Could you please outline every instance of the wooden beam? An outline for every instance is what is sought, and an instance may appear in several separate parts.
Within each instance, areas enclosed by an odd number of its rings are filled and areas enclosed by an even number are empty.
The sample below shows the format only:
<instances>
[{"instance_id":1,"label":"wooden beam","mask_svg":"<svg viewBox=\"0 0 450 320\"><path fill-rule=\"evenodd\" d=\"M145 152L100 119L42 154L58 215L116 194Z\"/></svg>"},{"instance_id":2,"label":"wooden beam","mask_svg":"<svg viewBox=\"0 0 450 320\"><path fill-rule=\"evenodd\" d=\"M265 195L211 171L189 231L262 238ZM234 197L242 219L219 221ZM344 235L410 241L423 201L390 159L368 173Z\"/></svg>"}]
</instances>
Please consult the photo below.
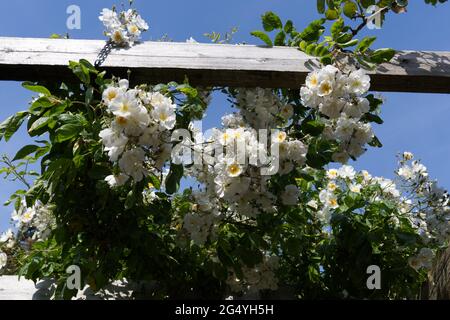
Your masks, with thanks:
<instances>
[{"instance_id":1,"label":"wooden beam","mask_svg":"<svg viewBox=\"0 0 450 320\"><path fill-rule=\"evenodd\" d=\"M317 60L293 48L281 47L268 48L262 46L201 44L162 42L145 42L128 49L113 49L101 67L115 75L124 77L128 69L132 71L132 79L134 83L160 83L174 80L180 82L187 76L193 85L212 86L299 88L303 83L307 73L319 66ZM84 58L94 63L106 42L99 40L80 40L13 38L0 38L0 80L32 81L45 80L59 80L68 81L74 77L67 68L68 61ZM450 52L429 52L401 51L394 59L392 63L382 65L372 73L372 90L379 91L441 93L450 93Z\"/></svg>"}]
</instances>

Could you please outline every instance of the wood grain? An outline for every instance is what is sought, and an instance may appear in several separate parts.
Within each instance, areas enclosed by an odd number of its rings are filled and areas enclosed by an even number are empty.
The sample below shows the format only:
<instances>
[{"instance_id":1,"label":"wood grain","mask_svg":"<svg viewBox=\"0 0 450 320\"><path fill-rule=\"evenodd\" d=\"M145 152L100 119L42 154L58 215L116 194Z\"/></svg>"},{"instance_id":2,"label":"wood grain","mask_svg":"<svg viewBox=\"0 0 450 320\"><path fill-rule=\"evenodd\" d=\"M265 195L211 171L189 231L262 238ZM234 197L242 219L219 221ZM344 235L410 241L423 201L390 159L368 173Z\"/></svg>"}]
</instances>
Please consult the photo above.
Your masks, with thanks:
<instances>
[{"instance_id":1,"label":"wood grain","mask_svg":"<svg viewBox=\"0 0 450 320\"><path fill-rule=\"evenodd\" d=\"M298 88L303 84L306 74L319 66L317 60L293 48L281 47L270 48L261 46L177 43L171 42L143 42L129 49L113 49L102 64L103 69L117 76L125 77L128 69L132 71L132 82L137 83L160 83L174 80L180 82L187 77L192 85L213 86ZM10 38L0 37L0 80L31 81L45 80L70 81L75 78L67 67L69 60L77 61L83 57L94 64L106 41L96 40L37 39L35 38ZM441 93L450 93L450 52L400 51L391 63L381 65L377 70L372 72L372 91L379 91Z\"/></svg>"}]
</instances>

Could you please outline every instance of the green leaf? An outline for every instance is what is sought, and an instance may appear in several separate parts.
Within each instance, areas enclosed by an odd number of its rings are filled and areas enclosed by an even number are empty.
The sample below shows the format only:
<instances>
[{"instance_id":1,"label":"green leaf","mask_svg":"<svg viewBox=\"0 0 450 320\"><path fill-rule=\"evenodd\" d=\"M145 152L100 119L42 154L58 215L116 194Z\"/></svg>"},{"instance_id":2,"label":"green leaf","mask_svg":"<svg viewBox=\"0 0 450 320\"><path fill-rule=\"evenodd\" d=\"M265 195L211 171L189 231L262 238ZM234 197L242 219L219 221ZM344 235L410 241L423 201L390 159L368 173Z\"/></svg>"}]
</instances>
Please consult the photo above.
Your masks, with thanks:
<instances>
[{"instance_id":1,"label":"green leaf","mask_svg":"<svg viewBox=\"0 0 450 320\"><path fill-rule=\"evenodd\" d=\"M150 172L148 176L150 182L156 190L160 190L161 186L161 182L159 178L154 174Z\"/></svg>"},{"instance_id":2,"label":"green leaf","mask_svg":"<svg viewBox=\"0 0 450 320\"><path fill-rule=\"evenodd\" d=\"M315 55L315 52L318 45L314 43L310 43L312 44L309 44L306 48L305 52L309 55Z\"/></svg>"},{"instance_id":3,"label":"green leaf","mask_svg":"<svg viewBox=\"0 0 450 320\"><path fill-rule=\"evenodd\" d=\"M325 21L324 19L320 19L312 22L301 32L300 37L301 39L306 41L309 42L318 41L324 30L324 26L322 25L326 22Z\"/></svg>"},{"instance_id":4,"label":"green leaf","mask_svg":"<svg viewBox=\"0 0 450 320\"><path fill-rule=\"evenodd\" d=\"M29 135L33 137L34 136L42 134L42 129L49 124L50 121L52 121L52 118L48 117L41 117L34 121L28 131Z\"/></svg>"},{"instance_id":5,"label":"green leaf","mask_svg":"<svg viewBox=\"0 0 450 320\"><path fill-rule=\"evenodd\" d=\"M396 52L394 49L386 48L382 48L384 49L380 49L376 50L370 54L370 62L377 63L383 63L388 62L395 56Z\"/></svg>"},{"instance_id":6,"label":"green leaf","mask_svg":"<svg viewBox=\"0 0 450 320\"><path fill-rule=\"evenodd\" d=\"M260 39L267 44L267 45L272 47L273 45L273 44L270 38L267 34L262 31L254 31L250 33L252 34L251 35L256 37Z\"/></svg>"},{"instance_id":7,"label":"green leaf","mask_svg":"<svg viewBox=\"0 0 450 320\"><path fill-rule=\"evenodd\" d=\"M264 30L268 32L272 31L276 29L282 29L283 25L281 19L274 13L270 11L265 13L262 17L262 21Z\"/></svg>"},{"instance_id":8,"label":"green leaf","mask_svg":"<svg viewBox=\"0 0 450 320\"><path fill-rule=\"evenodd\" d=\"M331 141L323 140L317 138L311 142L308 150L307 157L307 164L313 168L322 169L324 165L328 164L332 161L332 157L335 152L337 152L338 148L337 144Z\"/></svg>"},{"instance_id":9,"label":"green leaf","mask_svg":"<svg viewBox=\"0 0 450 320\"><path fill-rule=\"evenodd\" d=\"M88 88L85 95L85 101L86 105L88 105L92 102L94 91L94 86L93 88L92 86Z\"/></svg>"},{"instance_id":10,"label":"green leaf","mask_svg":"<svg viewBox=\"0 0 450 320\"><path fill-rule=\"evenodd\" d=\"M288 20L285 25L284 27L284 31L288 34L291 34L294 30L294 28L292 20Z\"/></svg>"},{"instance_id":11,"label":"green leaf","mask_svg":"<svg viewBox=\"0 0 450 320\"><path fill-rule=\"evenodd\" d=\"M367 50L373 43L376 39L376 37L366 37L361 40L356 49L358 51L362 53L366 52Z\"/></svg>"},{"instance_id":12,"label":"green leaf","mask_svg":"<svg viewBox=\"0 0 450 320\"><path fill-rule=\"evenodd\" d=\"M18 151L12 161L20 160L25 158L27 156L35 152L39 149L40 149L40 146L34 145L26 145Z\"/></svg>"},{"instance_id":13,"label":"green leaf","mask_svg":"<svg viewBox=\"0 0 450 320\"><path fill-rule=\"evenodd\" d=\"M361 3L364 8L367 8L372 5L375 5L376 1L377 0L361 0Z\"/></svg>"},{"instance_id":14,"label":"green leaf","mask_svg":"<svg viewBox=\"0 0 450 320\"><path fill-rule=\"evenodd\" d=\"M340 44L340 47L345 48L355 46L357 43L358 45L358 39L355 39L351 40L345 43Z\"/></svg>"},{"instance_id":15,"label":"green leaf","mask_svg":"<svg viewBox=\"0 0 450 320\"><path fill-rule=\"evenodd\" d=\"M29 107L29 112L37 116L43 115L42 114L42 112L52 106L55 105L56 101L54 100L50 101L49 97L45 96L44 96L37 99L32 103L30 109Z\"/></svg>"},{"instance_id":16,"label":"green leaf","mask_svg":"<svg viewBox=\"0 0 450 320\"><path fill-rule=\"evenodd\" d=\"M30 82L24 82L23 84L22 82L22 87L24 87L24 88L34 92L43 94L45 96L51 96L51 94L49 90L43 86L37 85Z\"/></svg>"},{"instance_id":17,"label":"green leaf","mask_svg":"<svg viewBox=\"0 0 450 320\"><path fill-rule=\"evenodd\" d=\"M198 96L198 92L197 89L194 88L187 84L178 85L176 89L191 98L194 98Z\"/></svg>"},{"instance_id":18,"label":"green leaf","mask_svg":"<svg viewBox=\"0 0 450 320\"><path fill-rule=\"evenodd\" d=\"M90 73L98 74L98 72L92 64L88 61L84 59L82 59L78 62L73 61L69 61L69 67L78 78L85 84L89 85L90 83Z\"/></svg>"},{"instance_id":19,"label":"green leaf","mask_svg":"<svg viewBox=\"0 0 450 320\"><path fill-rule=\"evenodd\" d=\"M374 137L371 142L368 143L370 146L380 148L383 146L379 139L375 136Z\"/></svg>"},{"instance_id":20,"label":"green leaf","mask_svg":"<svg viewBox=\"0 0 450 320\"><path fill-rule=\"evenodd\" d=\"M20 127L29 113L26 111L22 111L13 115L8 118L3 122L0 125L0 142L3 137L4 137L6 141L10 141L9 140Z\"/></svg>"},{"instance_id":21,"label":"green leaf","mask_svg":"<svg viewBox=\"0 0 450 320\"><path fill-rule=\"evenodd\" d=\"M345 44L349 42L353 39L353 35L350 33L341 33L337 38L336 40L340 45Z\"/></svg>"},{"instance_id":22,"label":"green leaf","mask_svg":"<svg viewBox=\"0 0 450 320\"><path fill-rule=\"evenodd\" d=\"M335 20L339 18L339 14L337 10L332 9L328 9L325 14L325 15L328 20Z\"/></svg>"},{"instance_id":23,"label":"green leaf","mask_svg":"<svg viewBox=\"0 0 450 320\"><path fill-rule=\"evenodd\" d=\"M83 128L82 124L78 123L70 123L62 126L56 130L55 142L60 143L71 139L78 135L83 129Z\"/></svg>"},{"instance_id":24,"label":"green leaf","mask_svg":"<svg viewBox=\"0 0 450 320\"><path fill-rule=\"evenodd\" d=\"M320 60L323 65L329 65L333 63L333 57L330 55L326 55L322 57L321 56Z\"/></svg>"},{"instance_id":25,"label":"green leaf","mask_svg":"<svg viewBox=\"0 0 450 320\"><path fill-rule=\"evenodd\" d=\"M167 194L172 194L176 193L179 189L180 185L180 181L183 176L184 172L184 169L182 165L178 165L172 164L171 165L170 171L166 178L165 186Z\"/></svg>"},{"instance_id":26,"label":"green leaf","mask_svg":"<svg viewBox=\"0 0 450 320\"><path fill-rule=\"evenodd\" d=\"M347 1L344 5L343 10L343 12L347 17L352 18L354 17L358 9L356 4L355 3L351 1Z\"/></svg>"},{"instance_id":27,"label":"green leaf","mask_svg":"<svg viewBox=\"0 0 450 320\"><path fill-rule=\"evenodd\" d=\"M314 55L320 57L324 56L329 54L329 50L325 46L320 44L315 48Z\"/></svg>"},{"instance_id":28,"label":"green leaf","mask_svg":"<svg viewBox=\"0 0 450 320\"><path fill-rule=\"evenodd\" d=\"M317 0L317 9L318 13L323 14L325 13L325 0Z\"/></svg>"},{"instance_id":29,"label":"green leaf","mask_svg":"<svg viewBox=\"0 0 450 320\"><path fill-rule=\"evenodd\" d=\"M309 134L313 136L317 136L321 134L323 131L325 127L324 123L323 123L318 120L313 120L309 121L302 123L302 130L305 134Z\"/></svg>"},{"instance_id":30,"label":"green leaf","mask_svg":"<svg viewBox=\"0 0 450 320\"><path fill-rule=\"evenodd\" d=\"M340 18L332 24L331 29L331 34L334 40L336 40L339 36L343 30L344 26L344 20L341 18Z\"/></svg>"},{"instance_id":31,"label":"green leaf","mask_svg":"<svg viewBox=\"0 0 450 320\"><path fill-rule=\"evenodd\" d=\"M84 67L90 71L91 72L96 74L99 72L96 69L88 60L84 59L80 59L79 63Z\"/></svg>"},{"instance_id":32,"label":"green leaf","mask_svg":"<svg viewBox=\"0 0 450 320\"><path fill-rule=\"evenodd\" d=\"M126 200L124 206L126 210L129 210L135 206L136 202L136 195L134 191L135 190L131 190L128 194L126 198Z\"/></svg>"},{"instance_id":33,"label":"green leaf","mask_svg":"<svg viewBox=\"0 0 450 320\"><path fill-rule=\"evenodd\" d=\"M277 46L284 46L285 44L286 35L284 31L281 31L276 35L274 44Z\"/></svg>"},{"instance_id":34,"label":"green leaf","mask_svg":"<svg viewBox=\"0 0 450 320\"><path fill-rule=\"evenodd\" d=\"M379 124L383 124L384 122L378 115L367 113L360 119L362 120L370 122L373 122Z\"/></svg>"},{"instance_id":35,"label":"green leaf","mask_svg":"<svg viewBox=\"0 0 450 320\"><path fill-rule=\"evenodd\" d=\"M370 94L365 97L369 100L370 106L370 112L372 112L378 109L378 108L383 102L383 100L375 97L373 94Z\"/></svg>"}]
</instances>

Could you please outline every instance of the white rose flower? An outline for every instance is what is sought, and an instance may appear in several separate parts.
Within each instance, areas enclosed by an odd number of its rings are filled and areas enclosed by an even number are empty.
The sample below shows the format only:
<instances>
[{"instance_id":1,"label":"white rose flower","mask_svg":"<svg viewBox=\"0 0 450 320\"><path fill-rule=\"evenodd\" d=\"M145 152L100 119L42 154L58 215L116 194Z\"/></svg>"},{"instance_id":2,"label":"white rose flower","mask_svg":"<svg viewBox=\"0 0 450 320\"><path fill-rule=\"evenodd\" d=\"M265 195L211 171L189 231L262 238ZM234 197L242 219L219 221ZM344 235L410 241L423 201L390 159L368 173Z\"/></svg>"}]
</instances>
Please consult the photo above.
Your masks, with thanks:
<instances>
[{"instance_id":1,"label":"white rose flower","mask_svg":"<svg viewBox=\"0 0 450 320\"><path fill-rule=\"evenodd\" d=\"M350 93L357 95L362 95L366 93L369 89L370 87L370 78L369 76L365 74L364 70L360 69L357 70L352 72L348 77L346 83L346 85Z\"/></svg>"},{"instance_id":2,"label":"white rose flower","mask_svg":"<svg viewBox=\"0 0 450 320\"><path fill-rule=\"evenodd\" d=\"M102 130L99 134L106 151L107 151L111 161L113 162L117 161L119 157L123 152L128 142L128 138L123 134L116 131L110 128Z\"/></svg>"},{"instance_id":3,"label":"white rose flower","mask_svg":"<svg viewBox=\"0 0 450 320\"><path fill-rule=\"evenodd\" d=\"M6 254L6 253L0 251L0 270L4 268L6 266L8 259L7 255Z\"/></svg>"},{"instance_id":4,"label":"white rose flower","mask_svg":"<svg viewBox=\"0 0 450 320\"><path fill-rule=\"evenodd\" d=\"M314 72L309 73L306 79L306 86L311 89L316 89L319 83L318 76L318 72L314 71Z\"/></svg>"},{"instance_id":5,"label":"white rose flower","mask_svg":"<svg viewBox=\"0 0 450 320\"><path fill-rule=\"evenodd\" d=\"M410 152L404 152L402 156L403 156L403 158L405 161L409 161L413 159L414 157L414 155Z\"/></svg>"},{"instance_id":6,"label":"white rose flower","mask_svg":"<svg viewBox=\"0 0 450 320\"><path fill-rule=\"evenodd\" d=\"M334 209L338 208L339 207L338 203L337 198L334 194L334 193L330 191L325 189L326 190L322 190L319 194L319 198L322 204L323 203L325 207L325 208Z\"/></svg>"},{"instance_id":7,"label":"white rose flower","mask_svg":"<svg viewBox=\"0 0 450 320\"><path fill-rule=\"evenodd\" d=\"M115 11L105 8L104 8L101 13L99 17L99 20L103 22L104 26L109 30L118 29L121 25L121 23L118 17L118 15Z\"/></svg>"},{"instance_id":8,"label":"white rose flower","mask_svg":"<svg viewBox=\"0 0 450 320\"><path fill-rule=\"evenodd\" d=\"M284 106L283 106L280 111L281 116L285 119L288 119L292 117L294 113L294 109L292 105L288 104Z\"/></svg>"},{"instance_id":9,"label":"white rose flower","mask_svg":"<svg viewBox=\"0 0 450 320\"><path fill-rule=\"evenodd\" d=\"M337 179L339 175L339 173L337 169L329 169L326 174L329 180L330 179Z\"/></svg>"},{"instance_id":10,"label":"white rose flower","mask_svg":"<svg viewBox=\"0 0 450 320\"><path fill-rule=\"evenodd\" d=\"M356 172L352 166L348 165L344 165L338 170L338 174L341 178L345 179L347 178L353 180L356 174Z\"/></svg>"},{"instance_id":11,"label":"white rose flower","mask_svg":"<svg viewBox=\"0 0 450 320\"><path fill-rule=\"evenodd\" d=\"M344 141L348 141L352 136L357 126L356 120L345 117L341 117L337 122L337 126L335 134L336 134L336 137Z\"/></svg>"},{"instance_id":12,"label":"white rose flower","mask_svg":"<svg viewBox=\"0 0 450 320\"><path fill-rule=\"evenodd\" d=\"M152 117L159 123L161 128L163 129L170 130L174 128L176 123L175 105L164 103L163 104L159 104L155 106L151 113Z\"/></svg>"},{"instance_id":13,"label":"white rose flower","mask_svg":"<svg viewBox=\"0 0 450 320\"><path fill-rule=\"evenodd\" d=\"M321 113L327 116L331 119L335 119L339 118L346 102L344 100L340 99L332 98L327 99L323 102L325 103L321 103L319 109Z\"/></svg>"},{"instance_id":14,"label":"white rose flower","mask_svg":"<svg viewBox=\"0 0 450 320\"><path fill-rule=\"evenodd\" d=\"M117 29L112 30L110 34L110 37L113 42L118 45L124 45L128 44L129 40L126 30L125 30L121 28L117 28Z\"/></svg>"},{"instance_id":15,"label":"white rose flower","mask_svg":"<svg viewBox=\"0 0 450 320\"><path fill-rule=\"evenodd\" d=\"M36 215L36 211L35 208L31 207L32 208L26 208L24 212L20 218L20 222L23 224L27 224L31 222L35 216Z\"/></svg>"},{"instance_id":16,"label":"white rose flower","mask_svg":"<svg viewBox=\"0 0 450 320\"><path fill-rule=\"evenodd\" d=\"M122 172L131 177L135 180L134 181L138 182L142 180L146 174L146 170L144 167L145 156L145 152L140 148L135 148L124 153L119 161L119 166Z\"/></svg>"},{"instance_id":17,"label":"white rose flower","mask_svg":"<svg viewBox=\"0 0 450 320\"><path fill-rule=\"evenodd\" d=\"M329 96L333 91L333 82L329 81L330 80L325 80L320 83L317 91L317 95L320 97Z\"/></svg>"},{"instance_id":18,"label":"white rose flower","mask_svg":"<svg viewBox=\"0 0 450 320\"><path fill-rule=\"evenodd\" d=\"M105 180L109 185L111 188L116 187L123 186L128 180L129 178L130 177L124 174L119 174L117 175L111 175L106 177Z\"/></svg>"},{"instance_id":19,"label":"white rose flower","mask_svg":"<svg viewBox=\"0 0 450 320\"><path fill-rule=\"evenodd\" d=\"M105 90L104 91L102 97L103 98L102 101L108 106L117 98L123 94L123 91L119 88L114 86L110 86Z\"/></svg>"},{"instance_id":20,"label":"white rose flower","mask_svg":"<svg viewBox=\"0 0 450 320\"><path fill-rule=\"evenodd\" d=\"M411 167L408 166L407 165L400 167L397 172L398 175L403 178L407 180L411 180L415 178L415 174L411 168Z\"/></svg>"},{"instance_id":21,"label":"white rose flower","mask_svg":"<svg viewBox=\"0 0 450 320\"><path fill-rule=\"evenodd\" d=\"M299 140L296 140L288 142L288 155L289 159L294 161L298 163L304 163L308 150L306 146L300 141Z\"/></svg>"},{"instance_id":22,"label":"white rose flower","mask_svg":"<svg viewBox=\"0 0 450 320\"><path fill-rule=\"evenodd\" d=\"M14 234L12 230L13 229L9 229L3 233L0 237L0 244L5 243L14 238Z\"/></svg>"},{"instance_id":23,"label":"white rose flower","mask_svg":"<svg viewBox=\"0 0 450 320\"><path fill-rule=\"evenodd\" d=\"M229 164L228 164L226 168L226 172L229 177L236 177L240 176L243 171L241 166L238 164L234 162Z\"/></svg>"},{"instance_id":24,"label":"white rose flower","mask_svg":"<svg viewBox=\"0 0 450 320\"><path fill-rule=\"evenodd\" d=\"M305 106L313 108L317 108L318 104L318 99L316 93L314 92L309 88L304 86L305 87L301 87L300 91L302 102Z\"/></svg>"},{"instance_id":25,"label":"white rose flower","mask_svg":"<svg viewBox=\"0 0 450 320\"><path fill-rule=\"evenodd\" d=\"M127 92L127 93L119 96L110 104L109 109L115 116L126 118L129 118L136 114L140 113L141 111L138 100L133 93Z\"/></svg>"},{"instance_id":26,"label":"white rose flower","mask_svg":"<svg viewBox=\"0 0 450 320\"><path fill-rule=\"evenodd\" d=\"M360 193L362 188L362 185L360 184L352 184L349 186L349 190L352 192L356 193Z\"/></svg>"}]
</instances>

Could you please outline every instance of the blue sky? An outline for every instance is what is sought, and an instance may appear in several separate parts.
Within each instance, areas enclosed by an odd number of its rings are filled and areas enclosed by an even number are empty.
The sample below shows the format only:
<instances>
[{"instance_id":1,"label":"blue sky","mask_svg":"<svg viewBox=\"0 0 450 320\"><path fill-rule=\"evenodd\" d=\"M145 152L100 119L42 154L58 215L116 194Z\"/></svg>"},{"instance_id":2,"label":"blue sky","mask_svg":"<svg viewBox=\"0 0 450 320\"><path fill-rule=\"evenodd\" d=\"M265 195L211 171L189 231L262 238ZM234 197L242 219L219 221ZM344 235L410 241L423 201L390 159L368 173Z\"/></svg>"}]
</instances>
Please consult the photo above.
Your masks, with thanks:
<instances>
[{"instance_id":1,"label":"blue sky","mask_svg":"<svg viewBox=\"0 0 450 320\"><path fill-rule=\"evenodd\" d=\"M375 128L376 133L385 146L381 149L371 149L353 165L359 169L367 169L374 174L392 178L395 165L395 154L406 150L415 153L429 169L431 175L440 181L443 187L450 189L450 172L447 167L450 156L450 127L448 123L450 119L450 95L424 94L382 93L386 100L381 114L386 123ZM144 40L156 40L166 34L173 41L184 41L191 36L200 42L209 42L202 34L213 31L224 32L235 26L240 29L233 39L237 42L259 43L257 39L252 38L249 34L252 30L261 29L260 15L269 10L277 12L283 20L292 19L299 30L317 16L314 0L234 0L221 1L201 0L173 0L169 2L136 0L135 5L150 25L150 30L143 35ZM110 1L66 0L42 0L36 1L16 0L4 2L0 16L0 36L19 37L47 37L54 33L64 34L69 31L71 38L86 39L102 39L102 27L97 15L103 7L110 7L121 2ZM368 33L378 36L375 47L388 47L407 50L437 50L450 51L450 38L447 33L450 28L450 4L445 4L436 8L426 5L420 0L410 1L408 14L396 15L390 14L382 30L369 30ZM30 94L20 87L20 82L0 82L0 121L14 113L27 108ZM219 117L229 108L223 98L216 96L205 120L204 127L217 125ZM23 130L8 143L0 142L0 154L6 153L13 156L22 145L32 142ZM66 8L73 4L80 6L82 15L81 30L67 30L66 25L67 16ZM0 204L8 199L10 194L23 186L19 184L0 180ZM8 227L11 208L0 207L0 231Z\"/></svg>"}]
</instances>

